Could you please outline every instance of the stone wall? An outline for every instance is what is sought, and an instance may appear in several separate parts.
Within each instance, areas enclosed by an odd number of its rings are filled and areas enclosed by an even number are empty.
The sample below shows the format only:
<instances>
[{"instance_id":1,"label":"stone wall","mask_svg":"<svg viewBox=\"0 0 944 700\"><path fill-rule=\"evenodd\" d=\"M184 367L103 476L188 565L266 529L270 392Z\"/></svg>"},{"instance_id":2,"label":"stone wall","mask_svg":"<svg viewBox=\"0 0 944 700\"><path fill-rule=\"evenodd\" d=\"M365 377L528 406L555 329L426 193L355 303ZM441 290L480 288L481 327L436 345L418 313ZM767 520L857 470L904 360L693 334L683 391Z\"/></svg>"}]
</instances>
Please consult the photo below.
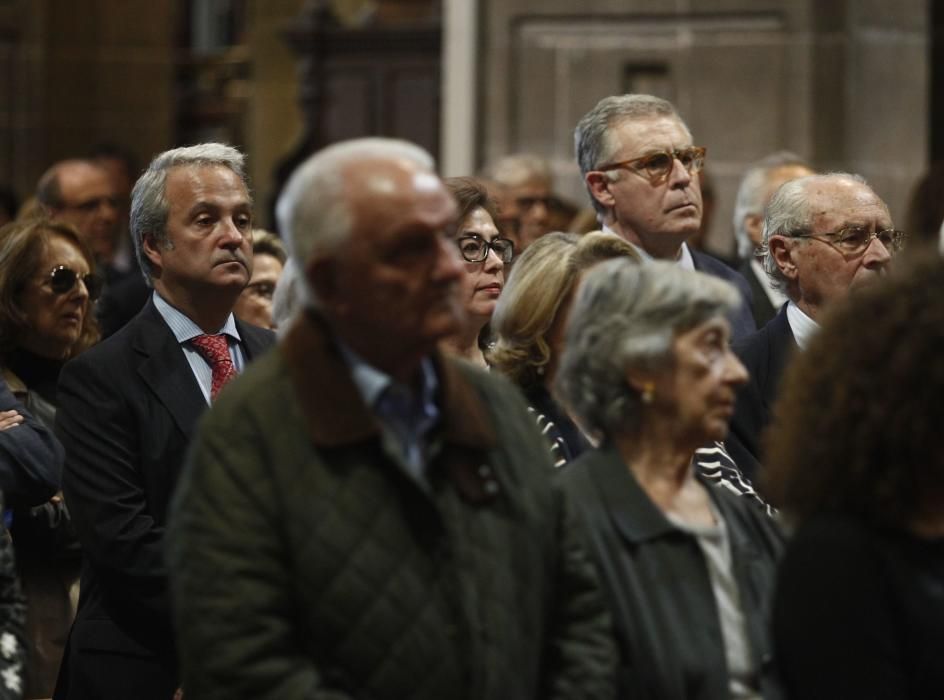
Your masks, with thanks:
<instances>
[{"instance_id":1,"label":"stone wall","mask_svg":"<svg viewBox=\"0 0 944 700\"><path fill-rule=\"evenodd\" d=\"M478 165L509 151L532 151L551 158L561 191L582 204L588 203L573 156L572 130L579 117L604 95L633 91L653 93L674 101L691 128L696 143L708 147L708 167L718 199L708 245L722 253L734 251L730 223L736 186L747 164L769 152L787 148L811 160L816 168L851 170L863 174L890 205L896 222L903 222L908 191L926 167L928 147L928 1L906 0L894 3L872 0L586 0L578 5L568 0L480 0L479 102Z\"/></svg>"}]
</instances>

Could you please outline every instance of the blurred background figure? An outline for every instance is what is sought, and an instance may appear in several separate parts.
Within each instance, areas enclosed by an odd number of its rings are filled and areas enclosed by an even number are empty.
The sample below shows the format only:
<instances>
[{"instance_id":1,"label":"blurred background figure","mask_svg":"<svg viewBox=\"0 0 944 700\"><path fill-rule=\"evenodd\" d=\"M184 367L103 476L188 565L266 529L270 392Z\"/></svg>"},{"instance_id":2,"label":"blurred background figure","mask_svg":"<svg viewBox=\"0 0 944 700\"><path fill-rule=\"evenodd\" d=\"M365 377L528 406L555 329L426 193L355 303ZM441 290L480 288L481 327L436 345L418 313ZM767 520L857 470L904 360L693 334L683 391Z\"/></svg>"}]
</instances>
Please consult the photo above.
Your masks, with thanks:
<instances>
[{"instance_id":1,"label":"blurred background figure","mask_svg":"<svg viewBox=\"0 0 944 700\"><path fill-rule=\"evenodd\" d=\"M769 441L765 492L799 528L788 546L779 574L773 623L777 661L789 698L808 700L843 698L899 699L944 697L944 667L941 663L944 635L944 459L942 449L941 388L944 384L944 263L930 249L922 251L923 261L853 295L834 308L807 349L788 371Z\"/></svg>"},{"instance_id":2,"label":"blurred background figure","mask_svg":"<svg viewBox=\"0 0 944 700\"><path fill-rule=\"evenodd\" d=\"M486 329L504 286L506 265L510 265L515 252L513 241L501 234L495 223L497 216L495 204L482 184L471 178L450 178L444 182L458 204L456 235L456 241L463 264L463 271L460 287L460 299L466 310L461 332L444 340L444 349L482 367L486 366L483 348L488 339Z\"/></svg>"},{"instance_id":3,"label":"blurred background figure","mask_svg":"<svg viewBox=\"0 0 944 700\"><path fill-rule=\"evenodd\" d=\"M118 194L110 174L105 168L90 160L72 159L55 163L39 179L36 190L36 198L50 219L67 223L75 227L80 237L92 252L106 281L111 282L127 274L128 270L123 270L115 264L119 250L120 218Z\"/></svg>"},{"instance_id":4,"label":"blurred background figure","mask_svg":"<svg viewBox=\"0 0 944 700\"><path fill-rule=\"evenodd\" d=\"M273 300L286 260L286 252L281 240L275 234L256 228L252 231L253 247L253 272L249 283L239 296L232 312L243 321L264 328L274 329L273 314Z\"/></svg>"},{"instance_id":5,"label":"blurred background figure","mask_svg":"<svg viewBox=\"0 0 944 700\"><path fill-rule=\"evenodd\" d=\"M770 656L766 614L782 540L773 520L758 505L723 488L712 488L693 464L696 449L708 442L724 440L734 404L735 388L746 380L747 372L728 347L730 328L725 316L741 299L731 284L657 260L640 266L625 259L602 263L585 274L572 309L557 384L561 396L586 428L601 438L600 445L561 471L562 486L574 497L588 527L589 540L608 595L621 654L619 697L627 699L747 698L774 697L776 686Z\"/></svg>"},{"instance_id":6,"label":"blurred background figure","mask_svg":"<svg viewBox=\"0 0 944 700\"><path fill-rule=\"evenodd\" d=\"M0 361L7 384L20 401L52 431L58 404L57 383L63 364L98 341L98 329L90 307L101 288L92 253L70 225L44 220L10 223L0 231ZM75 610L81 555L65 504L58 495L45 505L34 509L16 509L13 514L12 534L19 569L28 603L27 632L31 649L25 697L51 697L63 651Z\"/></svg>"},{"instance_id":7,"label":"blurred background figure","mask_svg":"<svg viewBox=\"0 0 944 700\"><path fill-rule=\"evenodd\" d=\"M546 160L533 154L514 154L503 157L485 169L484 176L495 185L495 192L500 216L499 227L509 236L514 235L515 248L518 254L523 253L531 243L551 231L551 208L553 182L550 167Z\"/></svg>"},{"instance_id":8,"label":"blurred background figure","mask_svg":"<svg viewBox=\"0 0 944 700\"><path fill-rule=\"evenodd\" d=\"M917 240L936 240L944 222L944 161L937 161L930 166L928 170L915 185L910 197L906 219L906 231Z\"/></svg>"},{"instance_id":9,"label":"blurred background figure","mask_svg":"<svg viewBox=\"0 0 944 700\"><path fill-rule=\"evenodd\" d=\"M4 187L0 187L0 226L4 225L14 220L17 216L20 204L15 192L12 188Z\"/></svg>"},{"instance_id":10,"label":"blurred background figure","mask_svg":"<svg viewBox=\"0 0 944 700\"><path fill-rule=\"evenodd\" d=\"M762 327L776 315L777 311L787 300L786 295L774 286L764 269L762 260L757 257L756 252L762 246L764 215L767 205L778 188L787 181L815 173L804 160L797 155L788 151L779 151L770 154L753 164L745 173L738 188L732 222L740 263L738 269L750 285L753 296L751 310L758 328Z\"/></svg>"}]
</instances>

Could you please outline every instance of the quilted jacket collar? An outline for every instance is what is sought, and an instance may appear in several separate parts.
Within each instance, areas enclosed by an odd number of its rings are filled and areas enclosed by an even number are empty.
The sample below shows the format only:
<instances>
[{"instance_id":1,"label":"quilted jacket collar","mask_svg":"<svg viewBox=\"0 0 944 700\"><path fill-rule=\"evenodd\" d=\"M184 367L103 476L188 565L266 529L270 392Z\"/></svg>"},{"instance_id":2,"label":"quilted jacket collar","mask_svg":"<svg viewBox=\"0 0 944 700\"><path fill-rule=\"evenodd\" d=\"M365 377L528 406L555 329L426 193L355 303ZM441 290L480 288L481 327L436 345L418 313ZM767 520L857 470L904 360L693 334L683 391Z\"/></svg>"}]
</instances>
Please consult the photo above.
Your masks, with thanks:
<instances>
[{"instance_id":1,"label":"quilted jacket collar","mask_svg":"<svg viewBox=\"0 0 944 700\"><path fill-rule=\"evenodd\" d=\"M316 445L328 447L353 443L380 434L380 426L370 409L363 401L350 375L348 367L331 337L331 332L326 320L313 310L297 317L282 343L282 349L302 406L308 430ZM447 443L487 450L496 446L497 436L482 400L453 361L436 352L433 359L440 385L439 398L442 420L440 435Z\"/></svg>"}]
</instances>

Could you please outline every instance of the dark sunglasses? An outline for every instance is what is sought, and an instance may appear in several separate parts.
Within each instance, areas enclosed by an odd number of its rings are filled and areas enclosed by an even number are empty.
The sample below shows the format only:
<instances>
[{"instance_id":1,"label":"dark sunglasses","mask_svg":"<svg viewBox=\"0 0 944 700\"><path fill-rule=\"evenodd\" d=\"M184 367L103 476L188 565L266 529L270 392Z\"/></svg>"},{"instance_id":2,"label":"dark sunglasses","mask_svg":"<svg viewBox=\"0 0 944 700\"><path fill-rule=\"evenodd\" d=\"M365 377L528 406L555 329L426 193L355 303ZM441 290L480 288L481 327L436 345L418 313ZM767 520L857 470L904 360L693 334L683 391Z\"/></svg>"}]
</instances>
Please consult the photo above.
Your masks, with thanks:
<instances>
[{"instance_id":1,"label":"dark sunglasses","mask_svg":"<svg viewBox=\"0 0 944 700\"><path fill-rule=\"evenodd\" d=\"M60 295L71 292L80 278L84 284L91 300L97 299L102 290L102 279L91 273L80 276L75 270L61 265L54 268L49 275L50 287L55 294Z\"/></svg>"}]
</instances>

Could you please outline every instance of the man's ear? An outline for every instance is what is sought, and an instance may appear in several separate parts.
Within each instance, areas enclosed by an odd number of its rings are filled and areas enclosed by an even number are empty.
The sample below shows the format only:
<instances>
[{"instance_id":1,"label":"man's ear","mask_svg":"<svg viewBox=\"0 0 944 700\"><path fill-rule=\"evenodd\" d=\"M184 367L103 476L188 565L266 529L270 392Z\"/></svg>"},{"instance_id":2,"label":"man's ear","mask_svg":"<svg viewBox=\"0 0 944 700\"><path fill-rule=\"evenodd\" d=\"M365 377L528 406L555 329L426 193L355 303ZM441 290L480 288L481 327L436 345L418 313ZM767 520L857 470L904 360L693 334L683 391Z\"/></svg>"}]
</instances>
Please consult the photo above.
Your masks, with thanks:
<instances>
[{"instance_id":1,"label":"man's ear","mask_svg":"<svg viewBox=\"0 0 944 700\"><path fill-rule=\"evenodd\" d=\"M798 273L793 254L794 248L793 241L788 241L787 237L776 235L770 237L768 243L768 249L776 264L785 278L789 280L795 280Z\"/></svg>"},{"instance_id":2,"label":"man's ear","mask_svg":"<svg viewBox=\"0 0 944 700\"><path fill-rule=\"evenodd\" d=\"M343 312L344 304L343 294L340 288L340 272L337 258L331 257L324 257L315 255L307 262L304 269L306 277L312 290L316 296L321 307L327 310L332 310L336 313Z\"/></svg>"},{"instance_id":3,"label":"man's ear","mask_svg":"<svg viewBox=\"0 0 944 700\"><path fill-rule=\"evenodd\" d=\"M609 209L615 206L615 198L610 191L611 182L606 173L598 171L590 171L585 176L585 180L587 187L593 198L603 206Z\"/></svg>"},{"instance_id":4,"label":"man's ear","mask_svg":"<svg viewBox=\"0 0 944 700\"><path fill-rule=\"evenodd\" d=\"M142 249L146 257L157 270L160 270L162 266L162 258L161 247L155 244L153 235L149 233L145 233L142 238Z\"/></svg>"}]
</instances>

